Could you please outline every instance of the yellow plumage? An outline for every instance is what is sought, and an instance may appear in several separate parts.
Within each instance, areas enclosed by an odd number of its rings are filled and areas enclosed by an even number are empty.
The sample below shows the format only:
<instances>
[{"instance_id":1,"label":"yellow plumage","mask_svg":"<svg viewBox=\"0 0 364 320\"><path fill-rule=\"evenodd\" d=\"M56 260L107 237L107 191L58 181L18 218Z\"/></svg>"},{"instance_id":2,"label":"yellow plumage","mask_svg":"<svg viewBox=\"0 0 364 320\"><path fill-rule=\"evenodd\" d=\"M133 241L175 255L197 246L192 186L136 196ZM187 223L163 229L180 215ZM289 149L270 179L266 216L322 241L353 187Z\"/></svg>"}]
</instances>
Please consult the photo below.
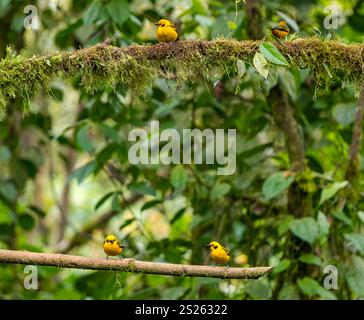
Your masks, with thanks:
<instances>
[{"instance_id":1,"label":"yellow plumage","mask_svg":"<svg viewBox=\"0 0 364 320\"><path fill-rule=\"evenodd\" d=\"M103 248L106 255L109 256L116 256L121 254L123 250L124 246L122 246L117 238L113 235L108 235L105 240L103 244Z\"/></svg>"},{"instance_id":2,"label":"yellow plumage","mask_svg":"<svg viewBox=\"0 0 364 320\"><path fill-rule=\"evenodd\" d=\"M283 20L278 23L278 26L276 26L271 29L273 35L280 39L281 39L288 35L289 33L289 29L286 24Z\"/></svg>"},{"instance_id":3,"label":"yellow plumage","mask_svg":"<svg viewBox=\"0 0 364 320\"><path fill-rule=\"evenodd\" d=\"M173 42L177 40L178 38L178 33L174 24L169 21L170 20L164 19L160 19L156 24L158 27L156 32L156 36L159 42Z\"/></svg>"},{"instance_id":4,"label":"yellow plumage","mask_svg":"<svg viewBox=\"0 0 364 320\"><path fill-rule=\"evenodd\" d=\"M228 250L225 248L219 243L215 241L212 241L207 245L210 249L210 256L213 262L220 264L224 264L227 265L230 259L230 255Z\"/></svg>"}]
</instances>

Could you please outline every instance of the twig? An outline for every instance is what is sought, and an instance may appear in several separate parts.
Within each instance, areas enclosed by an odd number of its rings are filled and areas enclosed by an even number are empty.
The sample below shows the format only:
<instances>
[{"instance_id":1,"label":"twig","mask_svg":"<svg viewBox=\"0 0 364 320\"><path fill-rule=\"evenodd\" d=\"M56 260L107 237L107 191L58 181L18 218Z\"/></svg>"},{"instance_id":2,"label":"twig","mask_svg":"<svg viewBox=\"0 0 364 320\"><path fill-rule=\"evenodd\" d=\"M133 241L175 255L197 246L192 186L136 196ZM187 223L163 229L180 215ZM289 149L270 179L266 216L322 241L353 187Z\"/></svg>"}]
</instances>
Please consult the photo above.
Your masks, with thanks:
<instances>
[{"instance_id":1,"label":"twig","mask_svg":"<svg viewBox=\"0 0 364 320\"><path fill-rule=\"evenodd\" d=\"M274 268L270 267L237 268L217 267L198 265L189 265L151 262L145 261L139 261L129 258L120 260L116 259L93 258L78 256L58 254L27 252L23 251L5 250L0 250L0 263L11 264L37 265L80 269L103 270L164 275L186 277L205 277L229 279L257 279L270 272Z\"/></svg>"}]
</instances>

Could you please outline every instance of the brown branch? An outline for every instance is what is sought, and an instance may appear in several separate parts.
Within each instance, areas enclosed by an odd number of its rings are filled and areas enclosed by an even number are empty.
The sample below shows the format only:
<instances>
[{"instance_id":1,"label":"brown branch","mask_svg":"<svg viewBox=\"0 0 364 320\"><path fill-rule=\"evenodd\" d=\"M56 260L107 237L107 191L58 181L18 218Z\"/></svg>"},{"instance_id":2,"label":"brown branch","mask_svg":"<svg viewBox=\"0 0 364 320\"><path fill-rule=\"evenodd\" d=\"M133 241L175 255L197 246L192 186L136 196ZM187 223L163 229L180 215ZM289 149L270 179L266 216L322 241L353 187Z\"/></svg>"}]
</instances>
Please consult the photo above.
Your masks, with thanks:
<instances>
[{"instance_id":1,"label":"brown branch","mask_svg":"<svg viewBox=\"0 0 364 320\"><path fill-rule=\"evenodd\" d=\"M349 153L348 166L346 172L346 179L352 183L355 178L358 174L359 166L359 160L360 144L362 137L363 116L364 110L364 84L363 84L360 91L358 101L353 132L352 137Z\"/></svg>"},{"instance_id":2,"label":"brown branch","mask_svg":"<svg viewBox=\"0 0 364 320\"><path fill-rule=\"evenodd\" d=\"M350 184L351 188L341 190L340 196L338 201L336 205L336 210L341 211L345 206L347 202L351 197L355 202L355 199L358 195L359 191L358 188L358 184L360 169L359 157L360 151L360 147L362 136L362 131L364 108L364 83L360 90L356 112L353 132L352 133L352 137L346 171L345 174L345 178Z\"/></svg>"},{"instance_id":3,"label":"brown branch","mask_svg":"<svg viewBox=\"0 0 364 320\"><path fill-rule=\"evenodd\" d=\"M270 99L273 111L273 115L276 123L279 128L283 131L285 135L288 152L291 164L291 170L294 172L301 172L305 169L304 152L304 146L302 137L299 131L298 125L293 115L292 109L288 102L287 98L283 91L277 86L270 91Z\"/></svg>"},{"instance_id":4,"label":"brown branch","mask_svg":"<svg viewBox=\"0 0 364 320\"><path fill-rule=\"evenodd\" d=\"M69 207L69 198L71 186L70 183L66 181L63 188L61 197L60 201L56 200L58 204L60 216L59 230L57 242L59 243L63 241L68 223ZM76 162L77 154L73 148L69 148L66 154L65 163L65 176L69 176L73 170ZM76 121L78 116L84 109L84 103L80 102L77 109L76 114Z\"/></svg>"},{"instance_id":5,"label":"brown branch","mask_svg":"<svg viewBox=\"0 0 364 320\"><path fill-rule=\"evenodd\" d=\"M61 242L63 240L68 222L69 206L69 198L70 190L71 186L69 182L65 182L62 192L61 198L58 204L60 217L59 226L59 230L57 242ZM73 169L76 161L76 154L75 150L71 149L69 149L67 153L68 162L67 160L65 171L66 169L66 176L69 176Z\"/></svg>"},{"instance_id":6,"label":"brown branch","mask_svg":"<svg viewBox=\"0 0 364 320\"><path fill-rule=\"evenodd\" d=\"M116 271L138 273L164 275L186 277L184 276L195 277L205 277L229 279L257 279L270 272L274 268L270 267L236 268L215 267L200 265L189 265L165 263L160 263L144 261L139 261L129 258L120 260L116 259L92 258L79 256L45 253L39 253L8 250L0 250L0 263L11 264L37 265L67 268Z\"/></svg>"}]
</instances>

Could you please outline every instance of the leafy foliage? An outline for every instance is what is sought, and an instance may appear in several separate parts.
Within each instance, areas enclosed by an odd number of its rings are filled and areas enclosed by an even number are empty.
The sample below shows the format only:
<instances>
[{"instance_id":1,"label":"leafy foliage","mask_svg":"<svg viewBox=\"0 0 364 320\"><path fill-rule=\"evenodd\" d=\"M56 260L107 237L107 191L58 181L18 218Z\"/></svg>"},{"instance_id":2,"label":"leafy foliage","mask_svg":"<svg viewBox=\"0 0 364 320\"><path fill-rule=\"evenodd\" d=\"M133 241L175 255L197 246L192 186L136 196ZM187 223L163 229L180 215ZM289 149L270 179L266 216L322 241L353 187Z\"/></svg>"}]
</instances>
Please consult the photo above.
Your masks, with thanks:
<instances>
[{"instance_id":1,"label":"leafy foliage","mask_svg":"<svg viewBox=\"0 0 364 320\"><path fill-rule=\"evenodd\" d=\"M21 0L0 2L1 29L0 44L0 104L4 114L0 128L0 248L46 252L69 252L86 256L104 257L101 246L105 234L116 233L126 247L125 256L145 260L178 263L209 264L208 252L201 247L213 239L220 241L231 251L231 266L275 266L274 272L263 280L251 281L166 277L153 275L94 272L38 267L40 287L37 291L23 289L24 272L21 266L0 266L0 297L27 299L224 299L355 299L364 297L363 228L364 219L363 178L364 163L362 149L354 181L346 172L357 103L356 95L362 79L362 45L353 43L362 41L362 10L351 2L340 1L348 22L335 31L323 29L325 1L259 1L259 13L265 23L254 27L266 31L284 18L291 30L289 45L282 44L268 34L261 42L249 42L238 46L230 39L249 40L252 20L244 1L179 1L177 7L174 2L121 0L58 1L58 7L43 1L35 1L41 24L39 31L23 29L24 7L29 3ZM237 129L237 170L232 176L219 176L215 164L154 165L132 165L128 160L128 134L132 128L149 128L150 120L159 120L161 128ZM180 26L182 39L215 40L213 49L198 45L186 56L158 61L143 58L139 61L119 53L133 43L132 50L142 50L137 45L156 43L154 21L166 16ZM271 93L277 88L291 109L304 142L305 168L299 172L291 170L292 155L284 127L278 125ZM338 290L325 290L323 268L334 264L339 270ZM70 59L73 51L103 43L107 37L117 49L110 51L103 45L77 59ZM34 54L41 56L40 63L31 63ZM206 49L205 56L194 54ZM318 26L318 36L312 26Z\"/></svg>"}]
</instances>

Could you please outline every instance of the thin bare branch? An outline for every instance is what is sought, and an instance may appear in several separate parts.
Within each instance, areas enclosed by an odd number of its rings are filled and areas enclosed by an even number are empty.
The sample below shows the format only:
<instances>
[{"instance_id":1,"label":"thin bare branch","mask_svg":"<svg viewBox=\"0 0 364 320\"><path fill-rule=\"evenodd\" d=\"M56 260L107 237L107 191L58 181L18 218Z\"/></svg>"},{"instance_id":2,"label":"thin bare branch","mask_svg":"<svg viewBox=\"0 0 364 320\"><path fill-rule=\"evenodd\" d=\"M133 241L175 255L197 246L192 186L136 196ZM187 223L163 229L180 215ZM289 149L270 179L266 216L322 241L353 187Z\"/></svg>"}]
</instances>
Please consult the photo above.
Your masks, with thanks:
<instances>
[{"instance_id":1,"label":"thin bare branch","mask_svg":"<svg viewBox=\"0 0 364 320\"><path fill-rule=\"evenodd\" d=\"M94 258L78 256L58 254L29 252L8 250L0 250L0 263L9 264L39 265L46 266L51 266L61 268L89 269L94 270L104 270L126 272L163 275L185 277L206 277L228 279L257 279L270 272L274 268L270 267L237 268L217 267L198 265L189 265L165 263L160 263L144 261L138 261L130 258L124 259L114 259Z\"/></svg>"}]
</instances>

